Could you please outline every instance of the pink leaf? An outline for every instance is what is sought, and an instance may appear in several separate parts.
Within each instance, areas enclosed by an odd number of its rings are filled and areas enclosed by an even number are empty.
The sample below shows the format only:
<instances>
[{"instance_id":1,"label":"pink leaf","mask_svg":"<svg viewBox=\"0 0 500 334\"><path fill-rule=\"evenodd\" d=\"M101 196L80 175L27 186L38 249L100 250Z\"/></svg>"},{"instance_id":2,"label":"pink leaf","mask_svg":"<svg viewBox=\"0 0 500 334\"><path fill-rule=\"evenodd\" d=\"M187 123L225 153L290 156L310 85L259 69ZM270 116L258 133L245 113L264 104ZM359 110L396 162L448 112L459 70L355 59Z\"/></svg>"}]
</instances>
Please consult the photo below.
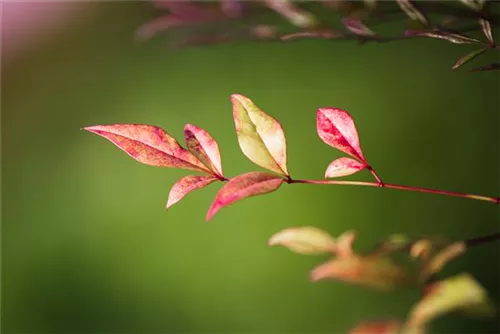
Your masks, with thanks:
<instances>
[{"instance_id":1,"label":"pink leaf","mask_svg":"<svg viewBox=\"0 0 500 334\"><path fill-rule=\"evenodd\" d=\"M329 164L325 173L325 178L330 178L346 176L351 175L364 169L368 167L366 164L350 158L344 157L332 161L334 162Z\"/></svg>"},{"instance_id":2,"label":"pink leaf","mask_svg":"<svg viewBox=\"0 0 500 334\"><path fill-rule=\"evenodd\" d=\"M389 320L385 321L372 321L360 323L356 327L351 329L348 334L395 334L400 333L401 323L395 320Z\"/></svg>"},{"instance_id":3,"label":"pink leaf","mask_svg":"<svg viewBox=\"0 0 500 334\"><path fill-rule=\"evenodd\" d=\"M276 119L265 113L248 98L242 95L234 94L231 97L233 108L233 114L239 145L245 155L253 162L260 166L285 176L288 176L286 161L287 160L285 135L281 125Z\"/></svg>"},{"instance_id":4,"label":"pink leaf","mask_svg":"<svg viewBox=\"0 0 500 334\"><path fill-rule=\"evenodd\" d=\"M317 131L320 138L327 144L366 163L366 161L362 152L356 127L352 118L346 111L335 108L319 108L317 112Z\"/></svg>"},{"instance_id":5,"label":"pink leaf","mask_svg":"<svg viewBox=\"0 0 500 334\"><path fill-rule=\"evenodd\" d=\"M353 18L346 18L342 20L342 22L347 29L353 33L359 36L368 37L374 37L376 34L362 23L361 21Z\"/></svg>"},{"instance_id":6,"label":"pink leaf","mask_svg":"<svg viewBox=\"0 0 500 334\"><path fill-rule=\"evenodd\" d=\"M190 124L187 124L184 129L184 134L187 146L191 153L192 153L207 167L219 176L223 178L223 172L221 164L221 159L218 145L211 135L203 129Z\"/></svg>"},{"instance_id":7,"label":"pink leaf","mask_svg":"<svg viewBox=\"0 0 500 334\"><path fill-rule=\"evenodd\" d=\"M183 177L178 181L174 185L171 189L169 195L166 207L166 210L179 201L185 196L189 193L197 189L205 187L219 179L209 176L199 176L191 175Z\"/></svg>"},{"instance_id":8,"label":"pink leaf","mask_svg":"<svg viewBox=\"0 0 500 334\"><path fill-rule=\"evenodd\" d=\"M259 172L251 172L240 175L232 179L225 185L221 188L211 206L206 217L207 221L211 220L214 215L222 208L242 199L254 196L270 193L278 189L285 179L270 174Z\"/></svg>"},{"instance_id":9,"label":"pink leaf","mask_svg":"<svg viewBox=\"0 0 500 334\"><path fill-rule=\"evenodd\" d=\"M181 147L177 141L162 129L156 126L135 124L117 124L113 125L101 125L86 127L85 130L99 135L109 140L137 161L147 165L166 167L172 167L204 172L208 172L208 170L197 158L188 151Z\"/></svg>"}]
</instances>

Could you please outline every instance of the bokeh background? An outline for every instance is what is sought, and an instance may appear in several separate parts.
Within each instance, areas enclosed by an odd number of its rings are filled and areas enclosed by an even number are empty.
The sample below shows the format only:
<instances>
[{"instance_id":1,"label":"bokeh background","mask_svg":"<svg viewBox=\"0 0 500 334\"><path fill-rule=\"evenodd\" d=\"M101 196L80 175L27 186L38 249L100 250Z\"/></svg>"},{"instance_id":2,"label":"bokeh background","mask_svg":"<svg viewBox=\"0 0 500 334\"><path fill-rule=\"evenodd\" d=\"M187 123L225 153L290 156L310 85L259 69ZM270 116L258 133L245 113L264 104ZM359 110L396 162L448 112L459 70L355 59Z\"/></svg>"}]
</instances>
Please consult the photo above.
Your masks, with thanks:
<instances>
[{"instance_id":1,"label":"bokeh background","mask_svg":"<svg viewBox=\"0 0 500 334\"><path fill-rule=\"evenodd\" d=\"M358 250L367 249L392 233L433 234L463 239L499 231L499 207L485 202L390 190L338 186L284 185L278 192L243 201L223 210L208 224L203 218L220 184L192 193L167 212L163 209L171 186L188 172L141 165L103 139L79 129L87 125L118 123L143 123L159 125L181 140L185 122L206 128L219 141L225 173L229 176L260 169L245 158L237 145L229 98L233 92L250 96L261 108L281 121L288 139L289 170L295 178L321 178L328 163L342 154L319 141L315 128L315 109L324 105L347 109L356 120L365 155L388 182L489 195L500 195L499 160L499 77L495 72L474 74L449 69L457 58L474 47L426 39L359 46L354 43L310 40L285 43L263 43L255 42L167 51L164 37L140 44L132 38L137 27L158 14L146 2L103 2L81 7L51 38L35 38L2 61L1 109L2 173L2 333L344 333L362 319L403 318L420 295L417 290L385 293L337 282L308 282L308 272L325 258L298 256L284 249L266 247L266 240L274 233L289 226L314 225L337 235L350 228L359 231ZM446 267L444 276L467 271L485 285L494 300L499 302L499 244L480 245ZM451 315L434 322L433 333L499 333L499 320L482 321ZM367 172L348 178L370 180ZM11 28L3 26L4 37Z\"/></svg>"}]
</instances>

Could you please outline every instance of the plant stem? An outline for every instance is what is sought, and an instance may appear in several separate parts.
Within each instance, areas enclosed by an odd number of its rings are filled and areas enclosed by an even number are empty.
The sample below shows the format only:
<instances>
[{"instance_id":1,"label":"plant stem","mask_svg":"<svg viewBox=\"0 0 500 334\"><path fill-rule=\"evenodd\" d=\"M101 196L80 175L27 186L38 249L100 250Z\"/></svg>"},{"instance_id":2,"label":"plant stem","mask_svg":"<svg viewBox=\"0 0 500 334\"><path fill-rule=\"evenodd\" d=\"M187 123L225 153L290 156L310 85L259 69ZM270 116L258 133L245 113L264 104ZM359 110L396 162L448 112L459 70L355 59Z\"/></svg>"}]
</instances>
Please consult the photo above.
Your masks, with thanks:
<instances>
[{"instance_id":1,"label":"plant stem","mask_svg":"<svg viewBox=\"0 0 500 334\"><path fill-rule=\"evenodd\" d=\"M324 180L292 180L288 183L318 184L329 185L343 185L362 186L384 188L396 189L417 192L436 194L450 196L472 199L485 201L494 203L499 205L500 201L500 197L492 197L470 194L455 192L425 188L393 184L374 182L350 181Z\"/></svg>"},{"instance_id":2,"label":"plant stem","mask_svg":"<svg viewBox=\"0 0 500 334\"><path fill-rule=\"evenodd\" d=\"M469 247L493 241L500 239L500 232L498 232L486 236L478 237L465 240L464 241L464 242L468 248Z\"/></svg>"}]
</instances>

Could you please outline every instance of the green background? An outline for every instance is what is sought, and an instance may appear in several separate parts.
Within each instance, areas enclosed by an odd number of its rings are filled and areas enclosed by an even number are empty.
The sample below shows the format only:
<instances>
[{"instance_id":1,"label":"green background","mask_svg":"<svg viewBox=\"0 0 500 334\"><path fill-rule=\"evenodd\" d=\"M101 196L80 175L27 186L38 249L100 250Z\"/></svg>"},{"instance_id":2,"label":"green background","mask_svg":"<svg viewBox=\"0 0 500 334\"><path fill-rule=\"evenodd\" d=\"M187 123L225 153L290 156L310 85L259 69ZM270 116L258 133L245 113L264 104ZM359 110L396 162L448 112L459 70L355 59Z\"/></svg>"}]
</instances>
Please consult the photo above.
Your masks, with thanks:
<instances>
[{"instance_id":1,"label":"green background","mask_svg":"<svg viewBox=\"0 0 500 334\"><path fill-rule=\"evenodd\" d=\"M205 128L219 141L225 173L230 176L259 169L238 150L229 97L233 93L245 94L282 123L288 140L289 170L294 178L320 179L329 162L343 155L320 141L315 130L315 112L318 107L333 106L350 111L356 122L365 156L387 182L489 195L499 195L499 77L495 72L472 74L464 70L450 71L455 59L475 47L425 39L359 46L352 42L304 41L285 43L241 43L168 52L163 37L143 44L133 41L134 29L157 14L144 3L99 3L89 18L67 30L56 40L20 57L2 71L2 333L344 333L360 320L403 318L420 295L415 291L385 293L337 282L308 282L308 271L326 259L296 255L283 248L266 247L269 236L288 226L315 225L335 235L353 229L359 232L356 249L367 249L391 233L434 234L463 239L498 231L499 207L486 202L375 188L284 184L278 192L242 201L221 211L209 224L204 221L205 214L220 185L215 184L189 195L166 213L164 209L169 189L186 171L150 167L139 164L105 140L79 129L94 124L141 123L159 125L181 140L185 122ZM489 290L494 301L499 301L499 245L495 243L478 246L445 268L444 276L468 271ZM433 333L498 332L499 320L483 321L450 315L433 323ZM370 175L364 172L346 179L370 180Z\"/></svg>"}]
</instances>

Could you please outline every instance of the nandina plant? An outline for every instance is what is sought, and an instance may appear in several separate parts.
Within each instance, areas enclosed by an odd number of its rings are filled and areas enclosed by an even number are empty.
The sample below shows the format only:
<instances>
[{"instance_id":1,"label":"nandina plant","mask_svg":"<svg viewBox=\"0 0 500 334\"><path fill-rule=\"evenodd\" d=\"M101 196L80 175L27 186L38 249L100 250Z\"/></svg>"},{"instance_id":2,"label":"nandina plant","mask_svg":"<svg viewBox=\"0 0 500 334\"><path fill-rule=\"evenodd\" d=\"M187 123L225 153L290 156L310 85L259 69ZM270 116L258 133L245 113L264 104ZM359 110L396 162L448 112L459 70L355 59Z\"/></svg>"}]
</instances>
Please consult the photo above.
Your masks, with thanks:
<instances>
[{"instance_id":1,"label":"nandina plant","mask_svg":"<svg viewBox=\"0 0 500 334\"><path fill-rule=\"evenodd\" d=\"M171 0L152 0L152 4L162 14L139 27L136 34L137 39L143 41L148 40L161 33L174 30L177 32L168 41L168 48L177 49L192 46L203 46L243 41L268 42L287 42L304 39L321 39L333 42L338 41L358 42L360 46L369 43L384 43L402 41L418 38L430 38L442 40L454 44L476 46L476 49L466 52L449 66L455 70L487 53L497 53L500 47L494 43L492 28L498 28L500 22L498 1L472 0L450 1L420 1L404 0L388 1L366 0L362 1L330 0L315 1L265 0L175 1ZM403 25L396 34L388 35L379 31L378 25L401 21ZM470 72L495 71L500 70L499 61L473 67ZM470 35L477 30L481 30L483 37L475 38ZM263 17L273 12L275 16L270 22Z\"/></svg>"},{"instance_id":2,"label":"nandina plant","mask_svg":"<svg viewBox=\"0 0 500 334\"><path fill-rule=\"evenodd\" d=\"M282 125L275 119L263 111L248 97L235 93L231 97L235 127L240 148L245 156L269 172L252 171L231 178L224 175L218 143L206 130L188 123L184 129L186 148L182 147L178 141L161 128L152 125L130 124L98 125L84 128L109 140L134 159L147 165L185 169L200 174L184 176L172 186L165 207L169 208L191 192L217 182L224 183L207 211L206 220L211 220L221 209L246 198L275 192L284 184L348 185L395 189L456 197L499 204L500 198L388 183L384 181L376 170L368 161L362 149L354 120L346 110L330 107L318 108L316 115L317 134L323 142L347 155L333 161L327 166L323 179L313 180L295 179L288 170L286 137ZM399 234L392 235L368 252L360 253L352 249L357 232L349 230L335 239L325 231L309 226L296 226L278 232L269 239L269 246L281 245L296 253L309 255L330 254L331 259L313 269L310 274L311 281L330 279L342 281L382 290L419 287L423 291L421 300L410 310L407 319L393 319L375 322L360 323L352 329L350 333L425 333L431 320L445 313L465 309L469 314L492 316L496 314L496 310L483 288L467 272L438 281L435 276L448 262L464 253L469 247L500 238L500 232L488 236L459 241L454 241L439 237L415 238ZM368 171L374 178L374 182L336 180L336 178L354 174L364 170ZM401 261L401 253L406 260Z\"/></svg>"}]
</instances>

